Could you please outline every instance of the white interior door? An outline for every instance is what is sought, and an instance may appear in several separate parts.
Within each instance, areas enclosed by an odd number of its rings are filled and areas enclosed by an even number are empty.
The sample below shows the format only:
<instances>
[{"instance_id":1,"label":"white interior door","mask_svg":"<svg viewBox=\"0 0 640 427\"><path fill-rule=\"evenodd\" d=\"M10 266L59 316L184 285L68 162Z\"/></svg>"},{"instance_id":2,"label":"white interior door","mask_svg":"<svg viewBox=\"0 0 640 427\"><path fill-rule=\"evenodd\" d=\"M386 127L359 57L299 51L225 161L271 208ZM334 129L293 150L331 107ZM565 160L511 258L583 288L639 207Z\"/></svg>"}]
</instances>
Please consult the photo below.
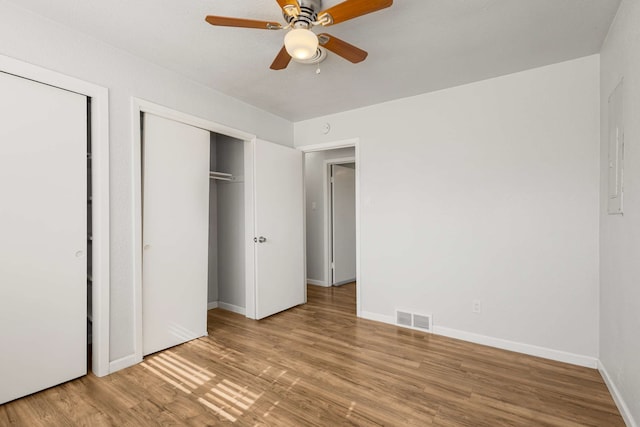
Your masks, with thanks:
<instances>
[{"instance_id":1,"label":"white interior door","mask_svg":"<svg viewBox=\"0 0 640 427\"><path fill-rule=\"evenodd\" d=\"M255 244L256 318L261 319L305 302L306 293L304 267L303 179L303 154L297 150L268 142L257 140L254 146L255 235L257 240Z\"/></svg>"},{"instance_id":2,"label":"white interior door","mask_svg":"<svg viewBox=\"0 0 640 427\"><path fill-rule=\"evenodd\" d=\"M355 181L355 163L351 167L335 164L332 168L332 236L333 272L332 285L339 285L355 281L356 277L356 225L355 210L356 206Z\"/></svg>"},{"instance_id":3,"label":"white interior door","mask_svg":"<svg viewBox=\"0 0 640 427\"><path fill-rule=\"evenodd\" d=\"M86 164L87 142L87 100L84 96L0 72L0 347L0 404L81 376L86 374L87 282L87 173Z\"/></svg>"},{"instance_id":4,"label":"white interior door","mask_svg":"<svg viewBox=\"0 0 640 427\"><path fill-rule=\"evenodd\" d=\"M208 239L209 209L209 167L210 135L208 131L167 119L145 113L143 124L143 286L142 290L143 308L143 354L146 355L206 335L207 317Z\"/></svg>"}]
</instances>

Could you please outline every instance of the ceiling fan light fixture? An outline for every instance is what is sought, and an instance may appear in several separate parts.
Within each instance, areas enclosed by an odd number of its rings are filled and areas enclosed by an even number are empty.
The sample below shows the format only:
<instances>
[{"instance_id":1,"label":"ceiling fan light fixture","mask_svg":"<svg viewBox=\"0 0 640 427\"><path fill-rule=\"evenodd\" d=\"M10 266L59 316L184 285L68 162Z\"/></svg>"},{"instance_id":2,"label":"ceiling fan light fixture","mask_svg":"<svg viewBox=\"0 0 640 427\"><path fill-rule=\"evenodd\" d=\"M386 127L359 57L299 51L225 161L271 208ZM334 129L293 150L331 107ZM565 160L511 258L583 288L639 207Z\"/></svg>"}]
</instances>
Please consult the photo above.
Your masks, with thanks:
<instances>
[{"instance_id":1,"label":"ceiling fan light fixture","mask_svg":"<svg viewBox=\"0 0 640 427\"><path fill-rule=\"evenodd\" d=\"M308 59L312 57L316 54L318 47L318 39L315 33L305 28L296 28L289 31L284 38L284 43L286 50L290 56L296 59Z\"/></svg>"}]
</instances>

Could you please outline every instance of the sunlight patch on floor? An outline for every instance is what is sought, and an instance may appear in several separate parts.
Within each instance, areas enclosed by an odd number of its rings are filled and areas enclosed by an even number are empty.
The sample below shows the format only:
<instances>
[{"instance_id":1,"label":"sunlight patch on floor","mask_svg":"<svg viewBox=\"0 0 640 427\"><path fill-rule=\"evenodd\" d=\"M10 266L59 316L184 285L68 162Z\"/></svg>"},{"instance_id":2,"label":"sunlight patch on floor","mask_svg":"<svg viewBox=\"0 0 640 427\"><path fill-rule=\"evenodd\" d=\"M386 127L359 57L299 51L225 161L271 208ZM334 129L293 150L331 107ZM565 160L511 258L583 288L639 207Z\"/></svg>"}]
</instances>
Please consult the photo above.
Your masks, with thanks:
<instances>
[{"instance_id":1,"label":"sunlight patch on floor","mask_svg":"<svg viewBox=\"0 0 640 427\"><path fill-rule=\"evenodd\" d=\"M175 388L189 395L193 395L195 400L228 421L234 422L247 411L263 396L264 392L255 392L246 387L227 379L217 380L216 386L211 387L211 383L216 375L199 365L178 355L173 351L166 350L145 359L141 364L141 366ZM196 346L209 353L217 346L200 342ZM274 383L288 372L287 371L283 369L270 383ZM263 374L271 372L275 373L271 366L264 369ZM271 411L280 402L276 402L267 413ZM286 389L291 390L297 380ZM228 352L224 352L224 357L229 357Z\"/></svg>"},{"instance_id":2,"label":"sunlight patch on floor","mask_svg":"<svg viewBox=\"0 0 640 427\"><path fill-rule=\"evenodd\" d=\"M235 361L238 353L230 349L207 340L200 339L198 340L194 340L189 343L203 350L216 355L219 356L220 360L227 360Z\"/></svg>"},{"instance_id":3,"label":"sunlight patch on floor","mask_svg":"<svg viewBox=\"0 0 640 427\"><path fill-rule=\"evenodd\" d=\"M352 401L350 406L347 412L346 417L346 418L350 418L355 408L356 404L356 402Z\"/></svg>"},{"instance_id":4,"label":"sunlight patch on floor","mask_svg":"<svg viewBox=\"0 0 640 427\"><path fill-rule=\"evenodd\" d=\"M264 418L268 417L273 410L279 405L280 401L276 401L263 415Z\"/></svg>"},{"instance_id":5,"label":"sunlight patch on floor","mask_svg":"<svg viewBox=\"0 0 640 427\"><path fill-rule=\"evenodd\" d=\"M203 398L199 398L198 401L210 409L227 419L233 422L253 405L263 394L251 392L247 387L238 385L231 381L224 379L214 387L210 389L210 392L205 394Z\"/></svg>"},{"instance_id":6,"label":"sunlight patch on floor","mask_svg":"<svg viewBox=\"0 0 640 427\"><path fill-rule=\"evenodd\" d=\"M164 351L146 359L141 365L143 367L173 386L186 393L189 394L216 376L205 369L185 359L170 351Z\"/></svg>"}]
</instances>

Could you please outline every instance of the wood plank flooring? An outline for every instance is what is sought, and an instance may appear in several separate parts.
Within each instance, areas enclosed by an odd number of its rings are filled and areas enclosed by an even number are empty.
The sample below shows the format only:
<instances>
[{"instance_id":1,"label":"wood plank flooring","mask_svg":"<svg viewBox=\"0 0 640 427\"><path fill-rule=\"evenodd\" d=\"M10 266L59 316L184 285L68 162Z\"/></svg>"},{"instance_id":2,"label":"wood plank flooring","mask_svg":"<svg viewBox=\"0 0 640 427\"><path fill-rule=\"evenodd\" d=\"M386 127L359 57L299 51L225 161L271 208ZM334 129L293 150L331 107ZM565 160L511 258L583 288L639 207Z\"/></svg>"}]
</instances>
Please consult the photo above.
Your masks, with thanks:
<instances>
[{"instance_id":1,"label":"wood plank flooring","mask_svg":"<svg viewBox=\"0 0 640 427\"><path fill-rule=\"evenodd\" d=\"M355 318L355 283L337 288L308 287L308 303L258 322L218 309L209 311L209 336L149 356L141 364L103 378L91 375L0 406L0 426L142 426L149 425L324 426L360 425L365 426L625 426L597 370L582 368Z\"/></svg>"}]
</instances>

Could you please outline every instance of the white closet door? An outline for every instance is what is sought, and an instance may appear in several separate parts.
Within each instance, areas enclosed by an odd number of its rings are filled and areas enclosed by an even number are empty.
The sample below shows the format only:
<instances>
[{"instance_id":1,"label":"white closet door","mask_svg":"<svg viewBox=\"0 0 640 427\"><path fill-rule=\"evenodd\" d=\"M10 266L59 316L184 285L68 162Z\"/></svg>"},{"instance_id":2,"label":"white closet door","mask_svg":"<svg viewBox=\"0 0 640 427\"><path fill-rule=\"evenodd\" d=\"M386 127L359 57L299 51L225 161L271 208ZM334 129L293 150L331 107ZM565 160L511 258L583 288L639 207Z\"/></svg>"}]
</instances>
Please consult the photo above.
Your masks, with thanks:
<instances>
[{"instance_id":1,"label":"white closet door","mask_svg":"<svg viewBox=\"0 0 640 427\"><path fill-rule=\"evenodd\" d=\"M261 319L305 302L303 195L303 154L297 150L268 142L257 140L255 146L254 160L255 164L255 195L256 249L256 318Z\"/></svg>"},{"instance_id":2,"label":"white closet door","mask_svg":"<svg viewBox=\"0 0 640 427\"><path fill-rule=\"evenodd\" d=\"M143 285L142 293L143 305L143 351L145 355L206 335L207 328L208 229L209 219L209 167L210 135L207 131L174 121L145 113L143 124Z\"/></svg>"},{"instance_id":3,"label":"white closet door","mask_svg":"<svg viewBox=\"0 0 640 427\"><path fill-rule=\"evenodd\" d=\"M87 176L86 163L87 141L87 101L84 96L0 72L0 349L0 404L44 389L86 374L87 234Z\"/></svg>"},{"instance_id":4,"label":"white closet door","mask_svg":"<svg viewBox=\"0 0 640 427\"><path fill-rule=\"evenodd\" d=\"M332 187L332 207L333 277L332 284L337 285L348 283L354 281L356 277L356 244L355 197L355 169L339 165L332 165L332 176L333 180Z\"/></svg>"}]
</instances>

